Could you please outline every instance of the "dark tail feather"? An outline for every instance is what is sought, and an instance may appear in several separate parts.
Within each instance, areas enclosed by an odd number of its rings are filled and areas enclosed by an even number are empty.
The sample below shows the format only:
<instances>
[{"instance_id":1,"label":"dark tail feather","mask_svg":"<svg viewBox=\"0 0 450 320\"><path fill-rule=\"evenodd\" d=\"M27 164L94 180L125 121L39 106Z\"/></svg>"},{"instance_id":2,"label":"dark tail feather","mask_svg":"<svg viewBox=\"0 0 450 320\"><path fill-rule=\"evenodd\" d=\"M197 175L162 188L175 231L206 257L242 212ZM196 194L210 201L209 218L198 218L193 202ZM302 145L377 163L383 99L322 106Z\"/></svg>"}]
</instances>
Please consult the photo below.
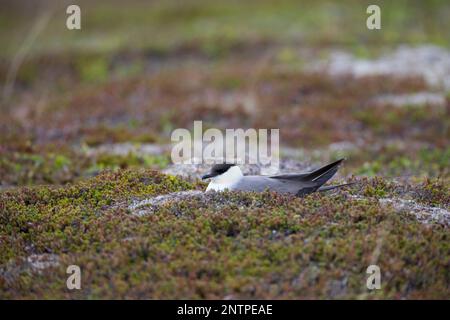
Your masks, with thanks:
<instances>
[{"instance_id":1,"label":"dark tail feather","mask_svg":"<svg viewBox=\"0 0 450 320\"><path fill-rule=\"evenodd\" d=\"M338 167L340 164L344 159L343 158L336 161L318 169L310 173L306 176L305 176L304 180L307 181L317 182L318 186L323 184L331 178L337 171Z\"/></svg>"},{"instance_id":2,"label":"dark tail feather","mask_svg":"<svg viewBox=\"0 0 450 320\"><path fill-rule=\"evenodd\" d=\"M309 182L311 186L304 187L299 190L296 195L299 196L303 196L310 193L317 191L322 191L321 186L326 182L337 172L339 165L344 159L341 159L334 162L316 170L302 177L303 182ZM322 188L328 188L323 191L332 189L327 187Z\"/></svg>"},{"instance_id":3,"label":"dark tail feather","mask_svg":"<svg viewBox=\"0 0 450 320\"><path fill-rule=\"evenodd\" d=\"M347 183L338 185L328 186L324 186L320 187L317 191L322 192L329 191L335 189L342 188L340 187L350 186L355 184L358 182L353 182L351 183Z\"/></svg>"}]
</instances>

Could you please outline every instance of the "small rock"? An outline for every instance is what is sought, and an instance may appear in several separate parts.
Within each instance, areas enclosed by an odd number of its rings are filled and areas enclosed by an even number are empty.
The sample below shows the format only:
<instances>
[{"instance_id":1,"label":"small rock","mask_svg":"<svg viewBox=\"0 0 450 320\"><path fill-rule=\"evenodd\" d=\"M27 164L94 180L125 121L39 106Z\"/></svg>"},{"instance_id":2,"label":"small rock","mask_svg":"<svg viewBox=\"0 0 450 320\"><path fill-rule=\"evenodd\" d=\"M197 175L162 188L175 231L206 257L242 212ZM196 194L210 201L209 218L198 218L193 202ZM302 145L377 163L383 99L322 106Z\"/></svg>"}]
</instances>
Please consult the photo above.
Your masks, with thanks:
<instances>
[{"instance_id":1,"label":"small rock","mask_svg":"<svg viewBox=\"0 0 450 320\"><path fill-rule=\"evenodd\" d=\"M387 75L399 77L421 76L430 86L440 88L447 92L450 88L450 52L444 48L431 45L424 45L415 47L405 46L400 46L395 50L376 59L359 59L349 53L338 51L332 52L326 61L322 61L312 65L312 70L316 71L320 70L324 70L333 76L352 75L356 77L360 77L378 75Z\"/></svg>"},{"instance_id":2,"label":"small rock","mask_svg":"<svg viewBox=\"0 0 450 320\"><path fill-rule=\"evenodd\" d=\"M429 92L421 92L412 94L392 95L383 95L375 98L373 101L375 104L384 105L391 105L397 107L411 106L418 107L427 105L440 107L445 106L446 102L446 97L442 94L435 93Z\"/></svg>"},{"instance_id":3,"label":"small rock","mask_svg":"<svg viewBox=\"0 0 450 320\"><path fill-rule=\"evenodd\" d=\"M41 271L51 267L55 267L59 265L59 256L54 254L34 254L27 257L27 262L33 270L37 271Z\"/></svg>"}]
</instances>

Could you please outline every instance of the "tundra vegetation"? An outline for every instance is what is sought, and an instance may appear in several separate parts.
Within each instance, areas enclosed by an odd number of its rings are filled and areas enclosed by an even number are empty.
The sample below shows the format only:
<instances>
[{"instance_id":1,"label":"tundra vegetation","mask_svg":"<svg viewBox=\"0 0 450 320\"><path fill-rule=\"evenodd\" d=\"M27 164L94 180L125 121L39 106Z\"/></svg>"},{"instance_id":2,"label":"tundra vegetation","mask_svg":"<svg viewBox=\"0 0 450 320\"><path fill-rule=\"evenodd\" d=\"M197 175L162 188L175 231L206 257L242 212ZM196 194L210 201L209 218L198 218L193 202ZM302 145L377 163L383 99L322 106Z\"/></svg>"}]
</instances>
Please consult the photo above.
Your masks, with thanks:
<instances>
[{"instance_id":1,"label":"tundra vegetation","mask_svg":"<svg viewBox=\"0 0 450 320\"><path fill-rule=\"evenodd\" d=\"M370 1L335 3L328 1L220 1L103 2L81 1L82 30L65 29L65 8L50 1L46 11L39 10L37 1L5 1L0 6L0 81L13 89L2 91L0 126L0 299L48 298L87 299L114 298L216 298L220 299L245 298L350 298L373 299L430 298L447 299L450 295L450 189L450 87L430 85L429 77L444 77L449 61L450 4L446 1L377 1L382 9L382 30L366 30L366 9ZM261 194L225 192L197 196L207 186L194 175L173 168L170 159L170 136L175 128L192 128L194 120L202 120L204 128L280 128L281 164L287 172L302 165L307 169L344 156L348 158L334 182L358 182L345 189L298 198L266 192ZM331 73L313 66L341 49L357 59L370 61L387 52L396 51L399 45L426 50L438 45L447 56L433 58L443 65L424 74L373 74ZM66 284L68 265L81 266L81 290L68 290ZM381 290L367 290L367 266L377 264L381 271ZM34 42L25 41L42 13L53 12ZM398 96L418 96L425 91L439 96L434 100L408 99L403 104ZM134 211L133 203L150 199L148 206ZM196 196L170 197L189 190ZM166 195L165 201L152 202L156 197ZM397 97L395 103L385 97Z\"/></svg>"}]
</instances>

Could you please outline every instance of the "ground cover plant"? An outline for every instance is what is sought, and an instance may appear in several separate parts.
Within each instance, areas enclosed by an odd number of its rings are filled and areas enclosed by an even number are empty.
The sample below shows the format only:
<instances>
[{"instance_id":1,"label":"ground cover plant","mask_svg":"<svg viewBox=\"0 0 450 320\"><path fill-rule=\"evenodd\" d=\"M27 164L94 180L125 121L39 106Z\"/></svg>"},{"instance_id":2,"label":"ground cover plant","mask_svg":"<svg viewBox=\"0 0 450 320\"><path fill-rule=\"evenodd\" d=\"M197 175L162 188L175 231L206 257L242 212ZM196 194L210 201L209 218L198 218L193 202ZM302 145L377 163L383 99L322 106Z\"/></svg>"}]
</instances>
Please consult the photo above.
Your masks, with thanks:
<instances>
[{"instance_id":1,"label":"ground cover plant","mask_svg":"<svg viewBox=\"0 0 450 320\"><path fill-rule=\"evenodd\" d=\"M84 28L79 32L65 29L65 8L55 2L3 1L0 12L0 81L3 85L0 110L0 299L59 298L99 299L110 298L262 299L337 298L362 299L448 299L450 292L450 187L450 97L449 4L445 1L378 1L383 11L383 28L370 33L365 26L366 1L245 1L216 2L191 0L155 2L81 1ZM356 182L345 189L298 198L270 193L201 193L207 185L198 178L208 170L208 166L175 167L170 160L170 133L177 128L192 128L193 120L202 120L204 128L280 128L282 172L310 169L343 156L347 159L333 182ZM366 268L375 263L382 271L381 290L366 289ZM82 290L68 290L66 267L75 264L82 269ZM30 44L27 39L41 22L44 28Z\"/></svg>"}]
</instances>

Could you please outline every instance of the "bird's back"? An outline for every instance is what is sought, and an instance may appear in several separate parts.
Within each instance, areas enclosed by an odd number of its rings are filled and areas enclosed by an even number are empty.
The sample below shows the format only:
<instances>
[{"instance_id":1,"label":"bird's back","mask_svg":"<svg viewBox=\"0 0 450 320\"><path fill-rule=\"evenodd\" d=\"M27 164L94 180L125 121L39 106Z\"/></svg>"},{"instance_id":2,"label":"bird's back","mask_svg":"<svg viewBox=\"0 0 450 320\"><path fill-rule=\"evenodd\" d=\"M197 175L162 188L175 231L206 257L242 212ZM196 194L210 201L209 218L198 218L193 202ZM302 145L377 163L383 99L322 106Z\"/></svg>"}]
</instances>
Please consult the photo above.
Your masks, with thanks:
<instances>
[{"instance_id":1,"label":"bird's back","mask_svg":"<svg viewBox=\"0 0 450 320\"><path fill-rule=\"evenodd\" d=\"M273 176L244 176L236 183L232 186L231 190L249 191L260 192L267 190L282 193L287 193L301 196L316 191L336 173L339 166L343 159L341 159L308 173L292 174L288 174Z\"/></svg>"},{"instance_id":2,"label":"bird's back","mask_svg":"<svg viewBox=\"0 0 450 320\"><path fill-rule=\"evenodd\" d=\"M232 186L231 190L242 191L262 192L266 190L273 191L280 193L284 193L297 194L299 190L300 190L311 185L307 182L293 180L275 179L270 177L258 176L245 176L238 182Z\"/></svg>"}]
</instances>

